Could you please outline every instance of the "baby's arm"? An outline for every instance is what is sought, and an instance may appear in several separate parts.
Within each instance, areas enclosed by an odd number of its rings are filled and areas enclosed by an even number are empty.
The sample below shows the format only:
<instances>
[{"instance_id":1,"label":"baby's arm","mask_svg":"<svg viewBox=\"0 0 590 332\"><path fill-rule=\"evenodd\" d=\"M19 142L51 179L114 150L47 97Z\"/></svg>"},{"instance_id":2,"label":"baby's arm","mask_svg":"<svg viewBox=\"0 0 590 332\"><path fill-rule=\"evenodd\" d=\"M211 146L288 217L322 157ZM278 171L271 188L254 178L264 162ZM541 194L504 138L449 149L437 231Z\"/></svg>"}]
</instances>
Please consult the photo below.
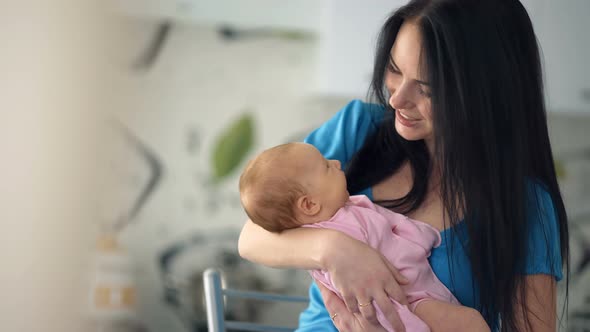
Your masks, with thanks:
<instances>
[{"instance_id":1,"label":"baby's arm","mask_svg":"<svg viewBox=\"0 0 590 332\"><path fill-rule=\"evenodd\" d=\"M479 312L472 308L434 300L426 300L419 304L413 312L428 325L432 332L463 332L490 332L489 327Z\"/></svg>"}]
</instances>

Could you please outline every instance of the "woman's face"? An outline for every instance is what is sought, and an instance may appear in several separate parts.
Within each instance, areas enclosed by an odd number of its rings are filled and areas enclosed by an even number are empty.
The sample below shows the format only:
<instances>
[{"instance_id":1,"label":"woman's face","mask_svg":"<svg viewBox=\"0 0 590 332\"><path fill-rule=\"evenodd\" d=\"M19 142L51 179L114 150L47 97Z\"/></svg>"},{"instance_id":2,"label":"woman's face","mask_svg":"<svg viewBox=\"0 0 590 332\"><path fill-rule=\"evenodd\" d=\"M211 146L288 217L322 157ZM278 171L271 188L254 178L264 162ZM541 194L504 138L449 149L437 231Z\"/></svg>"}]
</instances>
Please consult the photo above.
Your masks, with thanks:
<instances>
[{"instance_id":1,"label":"woman's face","mask_svg":"<svg viewBox=\"0 0 590 332\"><path fill-rule=\"evenodd\" d=\"M391 50L390 58L385 77L385 84L390 94L389 103L396 111L395 118L395 127L400 136L411 141L424 139L429 146L432 142L433 134L430 93L430 86L426 81L425 74L420 71L421 36L417 25L411 22L406 21L401 27Z\"/></svg>"}]
</instances>

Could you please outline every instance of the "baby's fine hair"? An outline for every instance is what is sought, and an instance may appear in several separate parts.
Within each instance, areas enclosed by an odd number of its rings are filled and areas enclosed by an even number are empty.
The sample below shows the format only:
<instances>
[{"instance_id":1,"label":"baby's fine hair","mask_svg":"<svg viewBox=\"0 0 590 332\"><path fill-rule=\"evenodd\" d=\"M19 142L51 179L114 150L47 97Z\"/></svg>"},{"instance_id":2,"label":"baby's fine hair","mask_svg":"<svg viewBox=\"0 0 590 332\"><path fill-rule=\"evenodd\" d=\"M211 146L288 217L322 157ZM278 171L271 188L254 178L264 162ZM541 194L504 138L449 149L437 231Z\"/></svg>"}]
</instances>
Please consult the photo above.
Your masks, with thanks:
<instances>
[{"instance_id":1,"label":"baby's fine hair","mask_svg":"<svg viewBox=\"0 0 590 332\"><path fill-rule=\"evenodd\" d=\"M239 184L241 203L247 215L253 222L269 231L279 233L284 230L301 226L295 217L295 207L298 198L305 194L305 189L290 172L284 172L290 167L288 153L297 143L287 143L265 150L248 163L240 177Z\"/></svg>"}]
</instances>

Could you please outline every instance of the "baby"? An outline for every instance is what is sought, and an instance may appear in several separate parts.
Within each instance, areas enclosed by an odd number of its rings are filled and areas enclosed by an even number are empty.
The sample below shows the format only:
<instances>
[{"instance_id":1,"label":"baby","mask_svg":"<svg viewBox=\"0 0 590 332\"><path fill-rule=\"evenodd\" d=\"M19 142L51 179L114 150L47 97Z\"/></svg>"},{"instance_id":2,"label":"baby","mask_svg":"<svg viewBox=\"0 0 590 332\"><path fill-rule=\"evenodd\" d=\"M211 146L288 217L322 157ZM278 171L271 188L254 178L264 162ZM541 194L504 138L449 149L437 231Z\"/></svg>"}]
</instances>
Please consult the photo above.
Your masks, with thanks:
<instances>
[{"instance_id":1,"label":"baby","mask_svg":"<svg viewBox=\"0 0 590 332\"><path fill-rule=\"evenodd\" d=\"M302 143L289 143L268 149L249 162L241 176L239 187L242 204L249 218L255 223L271 232L280 232L287 229L299 227L328 228L340 231L377 249L410 281L402 287L407 296L409 305L405 306L391 299L407 331L425 331L436 330L436 321L443 319L462 318L456 320L457 325L451 331L489 331L487 324L474 309L461 306L455 297L436 277L427 260L433 247L439 246L441 240L439 231L428 224L414 220L374 204L365 195L349 196L345 175L338 160L326 160L313 145ZM326 271L314 270L309 272L316 281L321 283L341 297ZM395 331L381 310L373 300L379 322L388 331Z\"/></svg>"}]
</instances>

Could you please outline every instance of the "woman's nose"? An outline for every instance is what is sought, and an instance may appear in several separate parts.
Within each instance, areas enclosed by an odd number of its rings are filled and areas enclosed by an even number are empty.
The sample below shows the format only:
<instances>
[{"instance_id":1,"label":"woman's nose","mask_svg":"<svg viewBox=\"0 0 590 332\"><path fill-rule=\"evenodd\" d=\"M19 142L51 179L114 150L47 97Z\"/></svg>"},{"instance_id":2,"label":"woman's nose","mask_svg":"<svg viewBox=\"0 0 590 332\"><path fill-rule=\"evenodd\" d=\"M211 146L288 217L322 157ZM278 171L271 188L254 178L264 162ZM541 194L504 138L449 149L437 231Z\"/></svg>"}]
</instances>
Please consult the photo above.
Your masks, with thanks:
<instances>
[{"instance_id":1,"label":"woman's nose","mask_svg":"<svg viewBox=\"0 0 590 332\"><path fill-rule=\"evenodd\" d=\"M408 93L407 88L406 90L404 86L399 86L391 95L389 99L389 103L392 108L397 109L407 109L412 108L412 104L413 105L411 101L408 97Z\"/></svg>"}]
</instances>

